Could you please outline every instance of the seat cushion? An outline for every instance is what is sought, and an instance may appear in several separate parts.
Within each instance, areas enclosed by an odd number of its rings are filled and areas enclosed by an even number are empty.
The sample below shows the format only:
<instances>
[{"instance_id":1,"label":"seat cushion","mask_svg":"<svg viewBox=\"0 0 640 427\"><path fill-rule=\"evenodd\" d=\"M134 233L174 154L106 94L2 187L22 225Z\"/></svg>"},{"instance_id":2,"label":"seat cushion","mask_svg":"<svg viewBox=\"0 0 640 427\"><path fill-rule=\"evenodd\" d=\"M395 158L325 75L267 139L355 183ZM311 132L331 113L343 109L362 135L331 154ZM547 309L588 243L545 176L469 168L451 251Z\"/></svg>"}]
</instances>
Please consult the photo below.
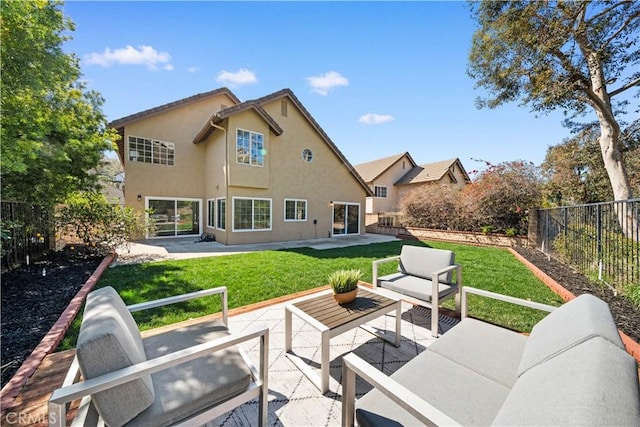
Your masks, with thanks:
<instances>
[{"instance_id":1,"label":"seat cushion","mask_svg":"<svg viewBox=\"0 0 640 427\"><path fill-rule=\"evenodd\" d=\"M607 340L624 350L624 346L608 306L605 302L590 294L584 294L564 304L552 312L534 326L524 350L522 359L518 369L518 375L521 375L533 367L585 341L598 336Z\"/></svg>"},{"instance_id":2,"label":"seat cushion","mask_svg":"<svg viewBox=\"0 0 640 427\"><path fill-rule=\"evenodd\" d=\"M454 420L463 425L489 425L498 412L507 396L509 389L433 352L426 350L391 375L393 379ZM398 425L413 426L421 425L419 421L377 390L374 389L356 401L356 418L360 426Z\"/></svg>"},{"instance_id":3,"label":"seat cushion","mask_svg":"<svg viewBox=\"0 0 640 427\"><path fill-rule=\"evenodd\" d=\"M395 292L423 300L430 304L432 300L432 280L400 273L396 273L378 278L378 284L383 288L391 290ZM457 286L444 283L439 283L439 299L442 300L456 293Z\"/></svg>"},{"instance_id":4,"label":"seat cushion","mask_svg":"<svg viewBox=\"0 0 640 427\"><path fill-rule=\"evenodd\" d=\"M454 264L455 255L452 251L409 245L404 245L401 250L400 259L398 270L403 273L432 280L432 274L442 269ZM452 272L440 274L439 281L446 284L452 284Z\"/></svg>"},{"instance_id":5,"label":"seat cushion","mask_svg":"<svg viewBox=\"0 0 640 427\"><path fill-rule=\"evenodd\" d=\"M596 337L575 346L527 371L524 375L520 376L496 417L493 425L515 426L519 425L542 426L636 426L640 425L640 396L638 381L637 363L631 356L604 338Z\"/></svg>"},{"instance_id":6,"label":"seat cushion","mask_svg":"<svg viewBox=\"0 0 640 427\"><path fill-rule=\"evenodd\" d=\"M78 338L76 352L81 372L85 379L89 379L146 361L146 357L140 333L134 320L117 292L110 286L91 292L87 297L82 323ZM151 375L141 378L92 395L92 399L96 408L106 424L112 427L122 426L152 404L155 397Z\"/></svg>"},{"instance_id":7,"label":"seat cushion","mask_svg":"<svg viewBox=\"0 0 640 427\"><path fill-rule=\"evenodd\" d=\"M155 388L156 400L151 406L130 422L127 426L163 426L170 425L246 390L251 381L251 372L235 346L194 360L153 374L153 384ZM222 322L215 320L183 327L156 335L144 338L144 346L150 360L151 359L224 337L229 334Z\"/></svg>"},{"instance_id":8,"label":"seat cushion","mask_svg":"<svg viewBox=\"0 0 640 427\"><path fill-rule=\"evenodd\" d=\"M481 375L510 389L517 379L517 370L527 339L521 334L471 318L465 318L428 347L428 351L433 351L452 361L462 365Z\"/></svg>"}]
</instances>

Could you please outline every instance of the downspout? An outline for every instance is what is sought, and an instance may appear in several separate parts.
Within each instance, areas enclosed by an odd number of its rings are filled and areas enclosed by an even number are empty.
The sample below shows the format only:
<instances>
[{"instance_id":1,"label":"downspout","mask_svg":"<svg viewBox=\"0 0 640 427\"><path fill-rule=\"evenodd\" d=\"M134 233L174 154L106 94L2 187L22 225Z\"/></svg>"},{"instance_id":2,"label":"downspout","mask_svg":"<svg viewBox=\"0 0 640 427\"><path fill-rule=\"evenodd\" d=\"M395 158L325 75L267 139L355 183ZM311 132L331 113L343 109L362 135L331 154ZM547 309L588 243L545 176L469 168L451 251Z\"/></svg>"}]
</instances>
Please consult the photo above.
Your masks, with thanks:
<instances>
[{"instance_id":1,"label":"downspout","mask_svg":"<svg viewBox=\"0 0 640 427\"><path fill-rule=\"evenodd\" d=\"M215 124L210 120L210 125L214 128L220 130L224 132L225 138L225 166L224 164L225 172L225 217L225 240L224 244L228 246L229 225L227 220L229 216L228 214L230 204L229 203L229 161L228 138L228 134L225 128Z\"/></svg>"}]
</instances>

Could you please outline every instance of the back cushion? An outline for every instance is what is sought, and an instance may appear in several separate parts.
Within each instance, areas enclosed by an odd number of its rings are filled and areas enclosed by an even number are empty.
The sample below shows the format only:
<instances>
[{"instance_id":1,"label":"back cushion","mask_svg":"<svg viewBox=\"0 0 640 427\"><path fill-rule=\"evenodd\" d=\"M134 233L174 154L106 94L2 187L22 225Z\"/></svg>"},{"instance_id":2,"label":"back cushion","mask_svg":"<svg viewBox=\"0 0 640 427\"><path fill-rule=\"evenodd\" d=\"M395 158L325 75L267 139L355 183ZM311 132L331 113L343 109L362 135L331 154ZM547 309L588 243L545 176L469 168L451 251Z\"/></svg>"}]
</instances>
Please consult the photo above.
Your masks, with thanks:
<instances>
[{"instance_id":1,"label":"back cushion","mask_svg":"<svg viewBox=\"0 0 640 427\"><path fill-rule=\"evenodd\" d=\"M84 378L88 379L145 361L146 357L140 333L134 320L117 292L112 287L106 287L90 293L87 297L81 328L79 334L76 352L81 372ZM152 404L155 399L151 377L147 376L92 395L92 400L103 420L111 427L122 426Z\"/></svg>"},{"instance_id":2,"label":"back cushion","mask_svg":"<svg viewBox=\"0 0 640 427\"><path fill-rule=\"evenodd\" d=\"M594 337L602 337L623 350L625 349L608 306L605 302L590 294L584 294L566 303L552 312L541 321L534 326L525 346L524 352L518 370L519 377L533 367L573 347Z\"/></svg>"},{"instance_id":3,"label":"back cushion","mask_svg":"<svg viewBox=\"0 0 640 427\"><path fill-rule=\"evenodd\" d=\"M603 338L595 337L574 347L528 371L517 380L492 425L511 426L522 425L541 426L638 426L640 422L640 394L638 380L637 365L633 357Z\"/></svg>"},{"instance_id":4,"label":"back cushion","mask_svg":"<svg viewBox=\"0 0 640 427\"><path fill-rule=\"evenodd\" d=\"M446 267L454 264L455 254L451 251L408 245L404 245L401 251L399 268L397 269L403 273L428 279L431 279L433 273ZM438 280L442 283L451 284L452 276L452 271L441 275Z\"/></svg>"}]
</instances>

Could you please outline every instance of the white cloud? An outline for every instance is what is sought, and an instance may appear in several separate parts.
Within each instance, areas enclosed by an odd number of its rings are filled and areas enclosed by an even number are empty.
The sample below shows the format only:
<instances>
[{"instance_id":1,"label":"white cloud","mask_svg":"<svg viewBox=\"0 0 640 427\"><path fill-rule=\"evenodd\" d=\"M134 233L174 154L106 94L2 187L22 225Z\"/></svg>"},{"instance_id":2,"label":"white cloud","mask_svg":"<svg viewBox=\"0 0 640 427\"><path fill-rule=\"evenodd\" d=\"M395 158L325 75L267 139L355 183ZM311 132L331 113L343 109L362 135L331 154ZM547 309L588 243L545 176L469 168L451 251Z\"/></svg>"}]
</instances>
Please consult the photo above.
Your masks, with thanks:
<instances>
[{"instance_id":1,"label":"white cloud","mask_svg":"<svg viewBox=\"0 0 640 427\"><path fill-rule=\"evenodd\" d=\"M195 66L191 67L189 67L188 70L189 73L194 73L200 70L200 68Z\"/></svg>"},{"instance_id":2,"label":"white cloud","mask_svg":"<svg viewBox=\"0 0 640 427\"><path fill-rule=\"evenodd\" d=\"M169 63L172 59L170 54L166 52L158 52L153 47L144 45L137 48L128 45L124 48L115 49L105 48L104 53L98 53L94 52L85 56L85 63L99 65L104 67L108 67L114 64L129 65L145 65L148 69L153 71L157 70L159 64L165 64L164 69L172 70L173 66Z\"/></svg>"},{"instance_id":3,"label":"white cloud","mask_svg":"<svg viewBox=\"0 0 640 427\"><path fill-rule=\"evenodd\" d=\"M324 96L326 96L329 92L337 87L344 86L348 86L349 82L348 79L343 76L339 73L334 71L330 71L320 76L314 76L306 78L306 79L312 87L313 91Z\"/></svg>"},{"instance_id":4,"label":"white cloud","mask_svg":"<svg viewBox=\"0 0 640 427\"><path fill-rule=\"evenodd\" d=\"M372 113L367 113L367 114L360 116L358 120L360 124L361 123L369 125L379 124L389 122L395 120L394 116L388 115L384 115Z\"/></svg>"},{"instance_id":5,"label":"white cloud","mask_svg":"<svg viewBox=\"0 0 640 427\"><path fill-rule=\"evenodd\" d=\"M216 81L225 85L232 87L236 87L242 85L256 83L257 79L255 73L249 70L243 68L235 72L231 72L224 70L219 72L217 76Z\"/></svg>"}]
</instances>

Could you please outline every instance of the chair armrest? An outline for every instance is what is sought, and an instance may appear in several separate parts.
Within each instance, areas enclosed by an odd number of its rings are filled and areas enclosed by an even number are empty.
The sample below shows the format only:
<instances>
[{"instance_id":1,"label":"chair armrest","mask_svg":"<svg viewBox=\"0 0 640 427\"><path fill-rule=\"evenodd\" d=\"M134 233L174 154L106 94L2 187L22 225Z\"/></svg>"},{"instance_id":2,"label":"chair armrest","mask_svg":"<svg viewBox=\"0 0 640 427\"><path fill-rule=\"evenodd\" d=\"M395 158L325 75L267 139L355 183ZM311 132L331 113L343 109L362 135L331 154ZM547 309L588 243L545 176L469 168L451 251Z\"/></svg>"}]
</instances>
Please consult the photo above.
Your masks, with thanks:
<instances>
[{"instance_id":1,"label":"chair armrest","mask_svg":"<svg viewBox=\"0 0 640 427\"><path fill-rule=\"evenodd\" d=\"M461 318L463 319L468 316L468 294L473 294L490 298L507 302L514 304L549 312L554 311L557 307L552 306L523 299L509 296L476 288L466 286L462 287L461 296Z\"/></svg>"},{"instance_id":2,"label":"chair armrest","mask_svg":"<svg viewBox=\"0 0 640 427\"><path fill-rule=\"evenodd\" d=\"M425 425L460 425L460 424L394 380L378 370L353 353L349 353L343 357L343 377L342 426L353 426L355 413L355 397L356 375L362 378L374 387Z\"/></svg>"},{"instance_id":3,"label":"chair armrest","mask_svg":"<svg viewBox=\"0 0 640 427\"><path fill-rule=\"evenodd\" d=\"M64 426L66 417L66 404L83 397L106 390L142 377L198 358L217 351L240 344L251 339L260 338L260 368L256 369L251 363L249 367L259 383L266 386L268 362L268 345L269 329L265 326L256 325L250 329L208 342L200 344L172 353L149 360L90 379L60 388L54 391L49 400L49 415L50 425L59 426ZM68 373L67 379L76 374ZM247 363L247 358L243 357Z\"/></svg>"},{"instance_id":4,"label":"chair armrest","mask_svg":"<svg viewBox=\"0 0 640 427\"><path fill-rule=\"evenodd\" d=\"M194 292L170 297L147 302L130 305L126 308L131 312L135 312L163 306L180 302L187 301L192 299L204 297L216 294L222 294L222 308L223 322L227 328L228 326L228 294L226 286L218 287Z\"/></svg>"},{"instance_id":5,"label":"chair armrest","mask_svg":"<svg viewBox=\"0 0 640 427\"><path fill-rule=\"evenodd\" d=\"M372 284L375 288L376 287L378 286L377 282L378 272L378 266L381 264L393 261L396 261L400 259L400 255L396 255L398 256L389 257L384 259L376 260L372 262L372 270L373 268L372 275Z\"/></svg>"}]
</instances>

